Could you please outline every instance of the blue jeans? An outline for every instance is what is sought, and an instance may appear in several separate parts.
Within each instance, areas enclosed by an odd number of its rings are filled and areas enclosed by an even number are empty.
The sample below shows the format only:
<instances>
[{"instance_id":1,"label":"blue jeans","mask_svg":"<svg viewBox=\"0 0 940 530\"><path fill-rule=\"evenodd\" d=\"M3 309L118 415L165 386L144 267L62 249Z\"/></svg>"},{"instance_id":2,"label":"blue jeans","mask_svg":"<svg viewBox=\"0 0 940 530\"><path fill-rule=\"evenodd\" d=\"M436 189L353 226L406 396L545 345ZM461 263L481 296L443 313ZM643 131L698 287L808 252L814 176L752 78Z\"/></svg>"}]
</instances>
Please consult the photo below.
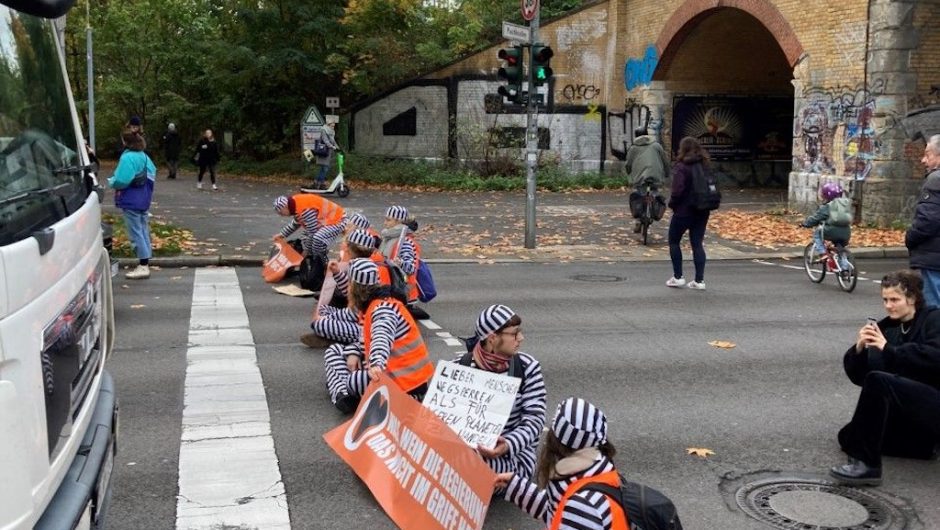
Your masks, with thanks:
<instances>
[{"instance_id":1,"label":"blue jeans","mask_svg":"<svg viewBox=\"0 0 940 530\"><path fill-rule=\"evenodd\" d=\"M122 210L128 237L132 245L139 260L147 260L151 258L152 254L149 224L149 215L147 211Z\"/></svg>"},{"instance_id":2,"label":"blue jeans","mask_svg":"<svg viewBox=\"0 0 940 530\"><path fill-rule=\"evenodd\" d=\"M924 269L920 269L920 273L923 280L923 292L925 300L926 307L940 307L940 270Z\"/></svg>"},{"instance_id":3,"label":"blue jeans","mask_svg":"<svg viewBox=\"0 0 940 530\"><path fill-rule=\"evenodd\" d=\"M316 176L315 182L320 183L324 183L328 175L330 169L330 165L322 165L318 164L318 172Z\"/></svg>"},{"instance_id":4,"label":"blue jeans","mask_svg":"<svg viewBox=\"0 0 940 530\"><path fill-rule=\"evenodd\" d=\"M695 282L704 282L704 272L706 257L703 242L710 211L686 216L673 216L670 223L668 234L668 240L671 260L674 272L674 277L678 279L683 277L682 264L682 252L680 246L680 242L684 233L688 231L692 248L693 260L695 268Z\"/></svg>"}]
</instances>

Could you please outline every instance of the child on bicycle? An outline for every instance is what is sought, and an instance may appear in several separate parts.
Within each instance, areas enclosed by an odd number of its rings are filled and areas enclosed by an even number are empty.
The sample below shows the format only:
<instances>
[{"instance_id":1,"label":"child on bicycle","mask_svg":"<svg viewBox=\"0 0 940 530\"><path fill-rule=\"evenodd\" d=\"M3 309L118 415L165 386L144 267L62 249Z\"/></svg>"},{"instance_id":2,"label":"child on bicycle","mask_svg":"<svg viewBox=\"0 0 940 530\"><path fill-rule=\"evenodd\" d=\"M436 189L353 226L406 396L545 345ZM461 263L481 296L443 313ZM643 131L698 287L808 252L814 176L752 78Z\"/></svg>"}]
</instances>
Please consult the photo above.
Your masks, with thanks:
<instances>
[{"instance_id":1,"label":"child on bicycle","mask_svg":"<svg viewBox=\"0 0 940 530\"><path fill-rule=\"evenodd\" d=\"M844 192L843 188L836 182L829 182L822 186L820 193L823 203L816 212L805 219L799 226L808 227L820 226L814 232L815 253L824 254L826 250L824 240L843 246L847 245L851 236L851 224L853 220L851 202L849 198L843 196Z\"/></svg>"}]
</instances>

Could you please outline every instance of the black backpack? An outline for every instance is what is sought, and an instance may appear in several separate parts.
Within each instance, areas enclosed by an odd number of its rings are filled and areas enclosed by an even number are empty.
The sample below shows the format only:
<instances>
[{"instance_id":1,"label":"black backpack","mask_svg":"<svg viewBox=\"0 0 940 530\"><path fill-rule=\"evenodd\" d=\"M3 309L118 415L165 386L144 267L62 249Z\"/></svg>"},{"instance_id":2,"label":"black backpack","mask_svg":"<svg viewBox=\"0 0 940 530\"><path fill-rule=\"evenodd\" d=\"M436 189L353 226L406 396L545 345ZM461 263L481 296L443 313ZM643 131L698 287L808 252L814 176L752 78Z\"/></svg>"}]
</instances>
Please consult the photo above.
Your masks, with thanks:
<instances>
[{"instance_id":1,"label":"black backpack","mask_svg":"<svg viewBox=\"0 0 940 530\"><path fill-rule=\"evenodd\" d=\"M384 265L389 269L390 287L390 295L407 305L408 302L409 288L405 274L399 267L387 259L384 259Z\"/></svg>"},{"instance_id":2,"label":"black backpack","mask_svg":"<svg viewBox=\"0 0 940 530\"><path fill-rule=\"evenodd\" d=\"M692 165L691 193L691 204L693 208L699 211L711 211L719 208L721 200L721 193L718 186L718 179L712 171L706 169L701 163Z\"/></svg>"},{"instance_id":3,"label":"black backpack","mask_svg":"<svg viewBox=\"0 0 940 530\"><path fill-rule=\"evenodd\" d=\"M589 483L581 487L579 491L589 490L599 492L616 501L623 509L628 519L631 529L644 530L683 530L682 526L675 506L670 499L657 490L638 483L627 481L621 474L620 478L621 484L620 488L597 482Z\"/></svg>"},{"instance_id":4,"label":"black backpack","mask_svg":"<svg viewBox=\"0 0 940 530\"><path fill-rule=\"evenodd\" d=\"M324 281L327 262L326 256L320 255L306 256L300 265L298 275L301 288L317 292L321 290Z\"/></svg>"}]
</instances>

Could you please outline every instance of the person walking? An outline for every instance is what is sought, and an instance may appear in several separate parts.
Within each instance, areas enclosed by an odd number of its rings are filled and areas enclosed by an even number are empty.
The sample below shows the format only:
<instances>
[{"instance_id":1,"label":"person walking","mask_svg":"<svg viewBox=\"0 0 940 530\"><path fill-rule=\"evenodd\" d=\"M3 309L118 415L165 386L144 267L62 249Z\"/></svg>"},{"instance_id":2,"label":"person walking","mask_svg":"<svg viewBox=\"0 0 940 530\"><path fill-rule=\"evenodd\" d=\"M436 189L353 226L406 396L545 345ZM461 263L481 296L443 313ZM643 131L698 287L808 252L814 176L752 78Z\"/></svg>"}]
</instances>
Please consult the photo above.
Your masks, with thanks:
<instances>
[{"instance_id":1,"label":"person walking","mask_svg":"<svg viewBox=\"0 0 940 530\"><path fill-rule=\"evenodd\" d=\"M692 249L695 276L694 280L688 283L690 289L705 290L704 272L706 260L706 255L703 243L710 211L696 209L693 200L693 176L696 172L707 171L710 157L694 137L685 137L680 142L677 157L677 161L673 167L671 193L668 205L673 211L668 233L668 241L673 271L673 276L666 282L667 286L677 288L687 285L683 275L683 258L680 243L684 234L688 231Z\"/></svg>"},{"instance_id":2,"label":"person walking","mask_svg":"<svg viewBox=\"0 0 940 530\"><path fill-rule=\"evenodd\" d=\"M916 204L913 221L905 236L905 243L910 255L910 268L920 271L924 285L924 295L927 305L940 308L940 134L931 137L926 144L922 161L926 170L925 182L922 187L920 197Z\"/></svg>"},{"instance_id":3,"label":"person walking","mask_svg":"<svg viewBox=\"0 0 940 530\"><path fill-rule=\"evenodd\" d=\"M169 123L167 129L162 138L162 142L164 150L164 154L168 168L168 179L175 179L177 175L179 164L179 158L181 150L181 139L174 123Z\"/></svg>"},{"instance_id":4,"label":"person walking","mask_svg":"<svg viewBox=\"0 0 940 530\"><path fill-rule=\"evenodd\" d=\"M149 262L152 252L149 223L149 209L151 204L156 176L156 167L144 151L146 146L143 136L138 132L134 132L127 127L121 136L125 149L121 155L112 177L108 178L108 186L115 190L115 205L122 210L125 227L132 246L139 261L138 266L124 275L129 279L145 279L150 277Z\"/></svg>"},{"instance_id":5,"label":"person walking","mask_svg":"<svg viewBox=\"0 0 940 530\"><path fill-rule=\"evenodd\" d=\"M848 457L848 463L830 468L830 475L842 483L853 485L879 485L882 479L882 455L927 459L932 458L940 441L940 309L926 307L922 291L923 281L915 271L903 270L885 275L881 282L881 296L887 317L878 322L867 322L858 332L856 341L843 356L844 369L850 380L861 388L853 418L838 433L839 444Z\"/></svg>"},{"instance_id":6,"label":"person walking","mask_svg":"<svg viewBox=\"0 0 940 530\"><path fill-rule=\"evenodd\" d=\"M315 179L315 185L316 189L326 189L326 179L330 170L334 151L340 150L335 138L335 123L329 121L321 130L320 140L327 148L326 154L316 154L316 163L318 170Z\"/></svg>"},{"instance_id":7,"label":"person walking","mask_svg":"<svg viewBox=\"0 0 940 530\"><path fill-rule=\"evenodd\" d=\"M631 206L641 200L646 191L646 187L650 186L650 192L655 194L664 184L666 176L669 172L669 159L663 148L656 140L654 136L648 134L648 130L644 127L635 129L635 138L633 144L628 148L625 163L625 169L634 189L630 199ZM633 233L639 233L642 227L641 223L637 221ZM638 217L636 209L631 208L634 218Z\"/></svg>"},{"instance_id":8,"label":"person walking","mask_svg":"<svg viewBox=\"0 0 940 530\"><path fill-rule=\"evenodd\" d=\"M202 184L203 176L208 168L212 186L212 190L218 190L216 183L216 166L220 158L220 152L211 129L206 129L196 148L194 158L199 167L199 171L197 179L197 189L202 189Z\"/></svg>"}]
</instances>

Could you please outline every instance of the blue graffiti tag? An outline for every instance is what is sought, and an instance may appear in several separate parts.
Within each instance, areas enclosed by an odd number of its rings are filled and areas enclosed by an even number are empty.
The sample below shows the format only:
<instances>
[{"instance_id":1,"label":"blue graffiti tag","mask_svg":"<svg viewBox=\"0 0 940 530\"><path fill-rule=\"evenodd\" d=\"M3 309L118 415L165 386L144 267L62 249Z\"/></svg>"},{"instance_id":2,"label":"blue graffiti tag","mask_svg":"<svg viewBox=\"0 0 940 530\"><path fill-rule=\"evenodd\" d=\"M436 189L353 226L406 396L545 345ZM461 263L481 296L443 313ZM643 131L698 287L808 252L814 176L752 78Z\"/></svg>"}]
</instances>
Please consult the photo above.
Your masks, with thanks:
<instances>
[{"instance_id":1,"label":"blue graffiti tag","mask_svg":"<svg viewBox=\"0 0 940 530\"><path fill-rule=\"evenodd\" d=\"M627 90L632 90L638 86L649 84L652 80L653 74L658 63L657 51L655 46L651 44L646 49L643 59L630 58L626 63L624 73L625 83Z\"/></svg>"}]
</instances>

